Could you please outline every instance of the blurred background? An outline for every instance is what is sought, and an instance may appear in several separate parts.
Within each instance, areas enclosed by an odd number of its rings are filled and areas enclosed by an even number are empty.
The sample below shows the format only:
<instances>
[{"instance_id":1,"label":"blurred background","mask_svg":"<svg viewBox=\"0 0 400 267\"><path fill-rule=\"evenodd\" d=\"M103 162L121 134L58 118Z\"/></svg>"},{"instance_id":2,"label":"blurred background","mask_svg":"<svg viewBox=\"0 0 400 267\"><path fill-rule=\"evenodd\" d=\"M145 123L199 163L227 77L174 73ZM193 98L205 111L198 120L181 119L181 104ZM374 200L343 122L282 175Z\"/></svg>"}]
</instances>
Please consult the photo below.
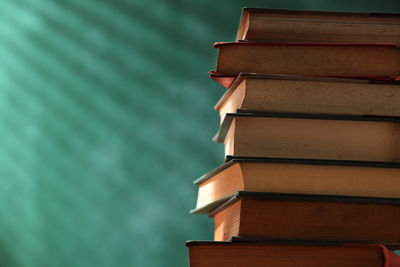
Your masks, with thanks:
<instances>
[{"instance_id":1,"label":"blurred background","mask_svg":"<svg viewBox=\"0 0 400 267\"><path fill-rule=\"evenodd\" d=\"M215 68L217 51L212 48L213 41L234 41L242 7L350 11L400 12L400 1L358 0L227 1L119 0L110 1L92 0L1 0L0 5L0 266L14 267L79 266L189 266L186 239L213 239L213 222L205 216L189 215L188 211L194 207L197 193L192 181L223 162L223 146L212 143L211 139L218 127L218 115L212 108L224 91L222 87L209 79L207 71Z\"/></svg>"}]
</instances>

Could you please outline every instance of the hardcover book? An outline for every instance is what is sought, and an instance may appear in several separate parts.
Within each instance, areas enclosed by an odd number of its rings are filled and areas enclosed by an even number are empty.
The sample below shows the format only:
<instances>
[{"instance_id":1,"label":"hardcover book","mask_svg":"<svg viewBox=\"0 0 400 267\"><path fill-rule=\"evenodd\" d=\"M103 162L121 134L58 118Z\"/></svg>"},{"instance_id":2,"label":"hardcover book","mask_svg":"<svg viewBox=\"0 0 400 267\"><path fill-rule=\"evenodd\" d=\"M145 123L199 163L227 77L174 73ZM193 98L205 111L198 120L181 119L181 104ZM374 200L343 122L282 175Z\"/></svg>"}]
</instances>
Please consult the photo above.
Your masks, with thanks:
<instances>
[{"instance_id":1,"label":"hardcover book","mask_svg":"<svg viewBox=\"0 0 400 267\"><path fill-rule=\"evenodd\" d=\"M234 114L227 114L215 139L218 142L225 142L225 155L235 156L258 157L339 160L366 161L391 162L400 162L400 118L372 118L341 116L319 116L284 114L260 114L236 113Z\"/></svg>"},{"instance_id":2,"label":"hardcover book","mask_svg":"<svg viewBox=\"0 0 400 267\"><path fill-rule=\"evenodd\" d=\"M340 43L400 43L400 14L376 13L361 13L339 12L317 11L287 10L283 10L259 8L243 8L236 40L241 41L286 42L317 42Z\"/></svg>"},{"instance_id":3,"label":"hardcover book","mask_svg":"<svg viewBox=\"0 0 400 267\"><path fill-rule=\"evenodd\" d=\"M240 242L223 242L201 241L188 241L186 244L189 250L190 264L191 267L241 267L245 266L260 267L270 266L279 267L318 267L322 266L327 267L400 267L400 260L398 256L384 246L375 244L324 243L308 242L299 243L291 242L248 242L244 241Z\"/></svg>"},{"instance_id":4,"label":"hardcover book","mask_svg":"<svg viewBox=\"0 0 400 267\"><path fill-rule=\"evenodd\" d=\"M361 162L314 160L263 158L234 158L194 182L199 186L196 209L191 213L208 213L238 191L281 193L339 195L346 196L359 196L393 198L400 198L400 164Z\"/></svg>"},{"instance_id":5,"label":"hardcover book","mask_svg":"<svg viewBox=\"0 0 400 267\"><path fill-rule=\"evenodd\" d=\"M215 106L220 115L221 123L227 113L245 112L256 113L295 113L344 115L393 116L400 116L400 82L384 82L368 80L325 78L292 76L248 73L240 73L233 83Z\"/></svg>"},{"instance_id":6,"label":"hardcover book","mask_svg":"<svg viewBox=\"0 0 400 267\"><path fill-rule=\"evenodd\" d=\"M234 236L240 236L248 238L264 238L282 240L306 240L364 242L380 243L393 247L400 247L400 229L398 225L400 218L400 199L341 196L294 194L284 194L245 192L239 192L209 214L214 218L215 225L214 236L214 241L221 241L228 240Z\"/></svg>"},{"instance_id":7,"label":"hardcover book","mask_svg":"<svg viewBox=\"0 0 400 267\"><path fill-rule=\"evenodd\" d=\"M238 43L217 43L213 46L219 49L216 72L225 75L237 76L241 72L246 72L276 74L304 76L345 77L370 77L392 79L397 79L400 73L400 52L398 45L392 44L340 44L318 43L313 44L301 43L267 43L242 42Z\"/></svg>"}]
</instances>

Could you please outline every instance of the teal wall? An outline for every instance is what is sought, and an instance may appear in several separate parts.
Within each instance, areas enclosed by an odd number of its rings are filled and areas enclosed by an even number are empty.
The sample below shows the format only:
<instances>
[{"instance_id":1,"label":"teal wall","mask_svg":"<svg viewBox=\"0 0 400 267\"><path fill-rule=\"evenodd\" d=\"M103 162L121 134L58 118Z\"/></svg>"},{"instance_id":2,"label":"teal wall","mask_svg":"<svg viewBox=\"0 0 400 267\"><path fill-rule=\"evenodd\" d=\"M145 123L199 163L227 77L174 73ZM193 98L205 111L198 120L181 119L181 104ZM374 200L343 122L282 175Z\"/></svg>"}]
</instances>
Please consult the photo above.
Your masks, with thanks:
<instances>
[{"instance_id":1,"label":"teal wall","mask_svg":"<svg viewBox=\"0 0 400 267\"><path fill-rule=\"evenodd\" d=\"M214 41L230 41L234 39L242 6L318 10L400 12L400 1L342 1L296 0L290 1L170 1L30 0L1 0L0 5L0 266L10 267L87 266L189 266L185 241L189 239L212 239L213 222L205 216L190 216L187 211L195 206L196 190L191 181L223 162L223 147L210 141L218 126L218 117L212 108L224 90L208 78L207 70L214 69L217 53L211 46Z\"/></svg>"}]
</instances>

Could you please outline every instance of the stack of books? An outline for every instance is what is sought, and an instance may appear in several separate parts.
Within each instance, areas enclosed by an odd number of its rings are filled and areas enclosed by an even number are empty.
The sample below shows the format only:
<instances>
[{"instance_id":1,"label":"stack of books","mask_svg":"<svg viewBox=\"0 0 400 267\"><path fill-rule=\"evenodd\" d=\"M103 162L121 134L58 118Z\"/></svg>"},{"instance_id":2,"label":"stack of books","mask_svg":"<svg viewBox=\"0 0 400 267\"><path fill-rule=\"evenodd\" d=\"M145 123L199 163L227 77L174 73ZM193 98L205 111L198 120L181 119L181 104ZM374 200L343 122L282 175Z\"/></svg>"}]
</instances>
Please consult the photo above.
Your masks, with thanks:
<instances>
[{"instance_id":1,"label":"stack of books","mask_svg":"<svg viewBox=\"0 0 400 267\"><path fill-rule=\"evenodd\" d=\"M191 213L207 213L215 222L214 241L187 241L191 267L296 266L392 266L400 266L400 258L391 251L400 248L400 84L397 80L400 75L400 14L386 14L297 11L243 8L236 43L215 43L219 51L216 71L209 76L228 89L216 106L221 118L220 129L213 140L224 143L226 160L224 164L195 181L199 188L196 208Z\"/></svg>"}]
</instances>

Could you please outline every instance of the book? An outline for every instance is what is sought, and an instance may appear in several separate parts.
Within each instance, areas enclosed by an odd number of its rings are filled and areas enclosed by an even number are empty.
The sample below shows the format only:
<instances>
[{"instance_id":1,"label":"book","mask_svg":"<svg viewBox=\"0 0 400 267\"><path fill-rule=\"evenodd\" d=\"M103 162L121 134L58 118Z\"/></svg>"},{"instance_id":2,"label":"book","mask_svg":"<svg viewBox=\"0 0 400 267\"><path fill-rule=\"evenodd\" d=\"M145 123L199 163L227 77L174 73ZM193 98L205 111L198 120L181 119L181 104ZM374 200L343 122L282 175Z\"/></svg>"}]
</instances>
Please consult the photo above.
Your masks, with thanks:
<instances>
[{"instance_id":1,"label":"book","mask_svg":"<svg viewBox=\"0 0 400 267\"><path fill-rule=\"evenodd\" d=\"M400 257L382 245L374 244L331 243L321 243L305 242L301 243L289 242L248 242L244 241L238 242L187 241L186 245L189 251L190 267L241 267L245 266L262 267L268 266L281 267L291 267L295 266L302 267L318 267L322 266L327 267L400 267Z\"/></svg>"},{"instance_id":2,"label":"book","mask_svg":"<svg viewBox=\"0 0 400 267\"><path fill-rule=\"evenodd\" d=\"M341 160L390 162L400 162L400 118L373 118L342 116L327 116L283 114L268 114L228 113L225 118L214 140L218 142L224 142L225 148L225 155L254 157L289 158L314 159Z\"/></svg>"},{"instance_id":3,"label":"book","mask_svg":"<svg viewBox=\"0 0 400 267\"><path fill-rule=\"evenodd\" d=\"M392 44L329 44L285 43L268 43L241 42L237 43L217 43L213 46L219 49L216 72L225 75L237 76L241 72L246 72L308 76L341 77L369 77L398 79L400 72L400 52L398 45Z\"/></svg>"},{"instance_id":4,"label":"book","mask_svg":"<svg viewBox=\"0 0 400 267\"><path fill-rule=\"evenodd\" d=\"M400 14L376 13L360 13L338 12L316 11L288 10L284 10L257 8L243 8L236 40L240 41L244 40L249 41L278 42L312 42L345 43L400 43Z\"/></svg>"},{"instance_id":5,"label":"book","mask_svg":"<svg viewBox=\"0 0 400 267\"><path fill-rule=\"evenodd\" d=\"M358 162L313 160L259 158L234 158L193 182L199 186L196 207L191 213L208 213L239 191L282 193L307 194L377 197L392 198L400 198L400 164Z\"/></svg>"},{"instance_id":6,"label":"book","mask_svg":"<svg viewBox=\"0 0 400 267\"><path fill-rule=\"evenodd\" d=\"M291 113L328 114L339 115L357 115L400 116L400 82L384 82L369 80L325 78L278 75L247 73L240 73L233 83L215 106L220 115L221 124L226 113L246 112Z\"/></svg>"},{"instance_id":7,"label":"book","mask_svg":"<svg viewBox=\"0 0 400 267\"><path fill-rule=\"evenodd\" d=\"M400 219L400 199L363 197L318 195L296 194L283 194L247 192L239 192L210 213L210 217L214 218L215 227L214 234L214 241L221 241L228 240L234 236L239 236L249 238L263 238L281 240L299 240L368 242L384 244L394 247L400 245L400 230L398 226Z\"/></svg>"}]
</instances>

